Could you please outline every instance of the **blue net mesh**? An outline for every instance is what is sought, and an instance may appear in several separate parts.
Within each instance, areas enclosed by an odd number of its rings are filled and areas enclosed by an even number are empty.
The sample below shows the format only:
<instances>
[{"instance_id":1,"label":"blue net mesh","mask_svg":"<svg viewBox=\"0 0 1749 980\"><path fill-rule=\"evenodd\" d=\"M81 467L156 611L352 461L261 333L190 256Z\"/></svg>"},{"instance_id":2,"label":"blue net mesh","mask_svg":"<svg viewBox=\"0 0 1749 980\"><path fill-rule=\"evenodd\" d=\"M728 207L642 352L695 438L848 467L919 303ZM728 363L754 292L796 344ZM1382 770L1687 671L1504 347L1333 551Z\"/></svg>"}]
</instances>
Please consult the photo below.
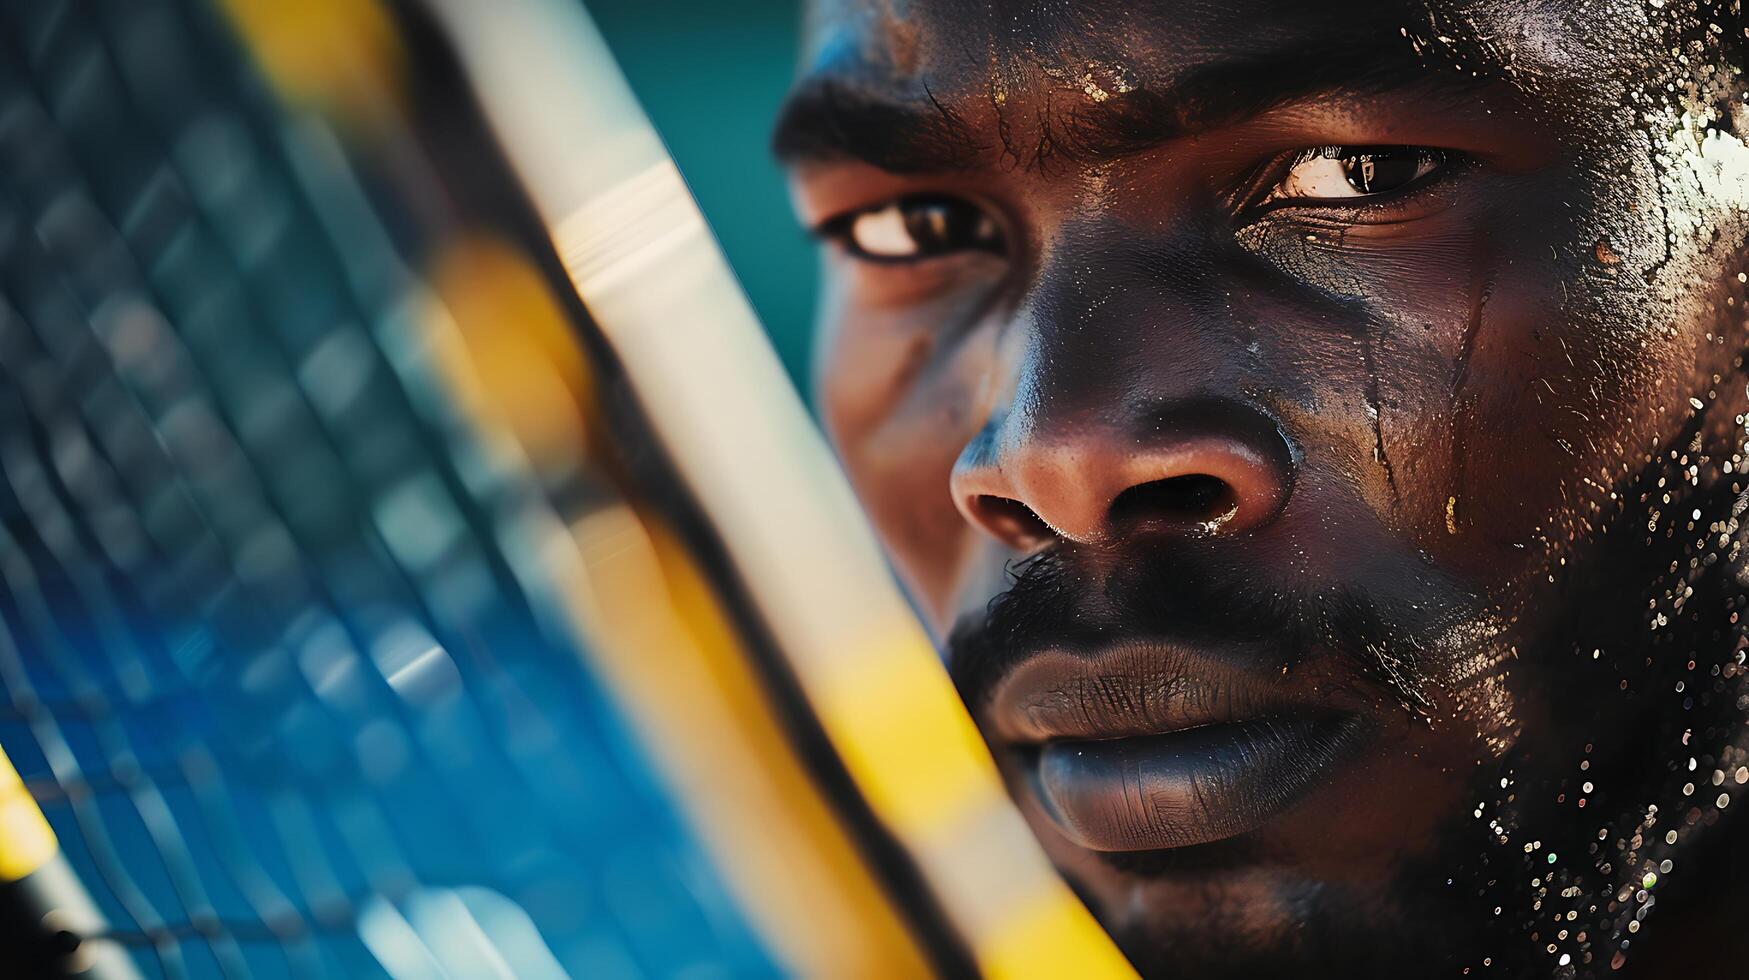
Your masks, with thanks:
<instances>
[{"instance_id":1,"label":"blue net mesh","mask_svg":"<svg viewBox=\"0 0 1749 980\"><path fill-rule=\"evenodd\" d=\"M16 1L0 5L0 740L41 806L78 875L145 976L708 976L770 973L771 964L692 840L546 599L527 588L525 514L544 499L528 477L494 465L453 407L414 328L423 296L417 237L397 228L394 197L366 187L324 125L276 105L213 10L177 0Z\"/></svg>"}]
</instances>

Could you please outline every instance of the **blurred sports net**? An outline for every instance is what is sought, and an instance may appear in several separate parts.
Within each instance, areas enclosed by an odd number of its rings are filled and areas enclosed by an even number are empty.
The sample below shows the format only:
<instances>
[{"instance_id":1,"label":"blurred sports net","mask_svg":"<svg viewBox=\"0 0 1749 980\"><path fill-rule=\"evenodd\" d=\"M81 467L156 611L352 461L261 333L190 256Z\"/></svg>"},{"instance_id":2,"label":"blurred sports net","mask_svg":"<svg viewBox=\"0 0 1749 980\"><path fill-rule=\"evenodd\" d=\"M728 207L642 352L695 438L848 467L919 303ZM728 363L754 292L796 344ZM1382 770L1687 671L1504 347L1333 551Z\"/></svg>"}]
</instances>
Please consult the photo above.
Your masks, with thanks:
<instances>
[{"instance_id":1,"label":"blurred sports net","mask_svg":"<svg viewBox=\"0 0 1749 980\"><path fill-rule=\"evenodd\" d=\"M0 101L0 583L0 743L52 825L66 858L133 959L164 976L425 973L427 965L465 976L634 975L763 970L768 962L647 775L649 770L564 635L538 613L539 486L470 431L438 376L424 318L442 315L410 273L434 243L384 227L325 132L279 113L213 12L198 4L117 0L104 3L6 3Z\"/></svg>"},{"instance_id":2,"label":"blurred sports net","mask_svg":"<svg viewBox=\"0 0 1749 980\"><path fill-rule=\"evenodd\" d=\"M1041 936L1106 963L1070 900L1027 877L1048 915L967 927L950 881L893 815L894 790L835 760L854 732L800 680L749 652L769 641L639 407L504 162L431 18L410 5L250 0L8 0L0 5L0 838L8 964L23 974L90 971L107 976L744 976L842 965L842 975L887 975L1015 962ZM994 779L966 779L986 817ZM983 862L1032 869L1037 856L991 854Z\"/></svg>"}]
</instances>

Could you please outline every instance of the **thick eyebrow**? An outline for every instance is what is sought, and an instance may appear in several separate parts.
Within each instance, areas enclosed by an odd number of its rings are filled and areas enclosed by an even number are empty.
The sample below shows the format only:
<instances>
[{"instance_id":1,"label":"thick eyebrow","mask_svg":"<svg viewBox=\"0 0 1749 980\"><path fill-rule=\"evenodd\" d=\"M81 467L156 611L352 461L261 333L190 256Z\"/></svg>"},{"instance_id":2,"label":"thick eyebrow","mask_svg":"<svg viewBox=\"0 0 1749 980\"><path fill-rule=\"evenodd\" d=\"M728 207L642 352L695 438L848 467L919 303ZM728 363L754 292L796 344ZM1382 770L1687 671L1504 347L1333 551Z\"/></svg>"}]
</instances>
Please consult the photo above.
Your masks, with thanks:
<instances>
[{"instance_id":1,"label":"thick eyebrow","mask_svg":"<svg viewBox=\"0 0 1749 980\"><path fill-rule=\"evenodd\" d=\"M925 88L916 93L882 90L863 77L824 73L803 78L787 99L774 130L772 152L787 165L855 159L897 174L975 170L1003 157L1030 167L1050 157L1095 161L1119 159L1177 139L1236 124L1285 103L1321 94L1363 94L1433 87L1455 95L1494 83L1492 74L1447 69L1413 52L1406 43L1371 46L1338 45L1318 50L1299 49L1189 69L1160 88L1145 87L1096 101L1066 88L1057 107L1049 101L1034 109L1037 146L1020 147L1008 144L1006 124L999 143L983 140L960 112Z\"/></svg>"},{"instance_id":2,"label":"thick eyebrow","mask_svg":"<svg viewBox=\"0 0 1749 980\"><path fill-rule=\"evenodd\" d=\"M935 99L925 88L920 99L900 98L868 87L858 80L823 74L803 79L787 97L774 128L771 150L785 165L853 159L896 173L946 172L973 168L987 150L960 114Z\"/></svg>"}]
</instances>

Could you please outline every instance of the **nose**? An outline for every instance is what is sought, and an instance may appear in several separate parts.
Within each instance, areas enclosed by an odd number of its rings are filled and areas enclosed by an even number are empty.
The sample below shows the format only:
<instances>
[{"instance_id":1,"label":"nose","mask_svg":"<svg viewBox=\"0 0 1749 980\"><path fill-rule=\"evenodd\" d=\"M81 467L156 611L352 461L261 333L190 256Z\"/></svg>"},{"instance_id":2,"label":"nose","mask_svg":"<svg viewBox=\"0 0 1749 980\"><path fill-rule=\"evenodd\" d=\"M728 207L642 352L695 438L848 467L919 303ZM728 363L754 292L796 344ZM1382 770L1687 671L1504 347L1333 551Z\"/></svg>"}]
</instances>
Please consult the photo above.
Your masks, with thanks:
<instances>
[{"instance_id":1,"label":"nose","mask_svg":"<svg viewBox=\"0 0 1749 980\"><path fill-rule=\"evenodd\" d=\"M1293 481L1293 453L1278 425L1263 412L1243 404L1215 398L1167 405L1138 420L1095 418L1043 420L1022 410L987 428L962 452L951 479L957 506L968 521L1012 548L1029 552L1057 540L1093 543L1128 534L1234 535L1259 528L1274 519L1287 500Z\"/></svg>"}]
</instances>

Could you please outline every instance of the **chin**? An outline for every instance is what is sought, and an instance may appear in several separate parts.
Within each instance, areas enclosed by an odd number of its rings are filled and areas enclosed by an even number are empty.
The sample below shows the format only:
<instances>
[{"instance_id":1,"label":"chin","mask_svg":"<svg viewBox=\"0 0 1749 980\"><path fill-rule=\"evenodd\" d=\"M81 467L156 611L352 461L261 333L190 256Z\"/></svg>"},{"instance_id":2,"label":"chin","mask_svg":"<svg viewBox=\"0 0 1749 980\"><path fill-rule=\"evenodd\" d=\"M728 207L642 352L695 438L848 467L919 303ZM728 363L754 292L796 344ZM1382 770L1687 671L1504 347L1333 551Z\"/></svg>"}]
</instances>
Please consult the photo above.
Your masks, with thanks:
<instances>
[{"instance_id":1,"label":"chin","mask_svg":"<svg viewBox=\"0 0 1749 980\"><path fill-rule=\"evenodd\" d=\"M1262 867L1189 878L1130 880L1133 898L1127 911L1112 910L1111 931L1144 977L1216 978L1321 977L1370 978L1461 975L1465 959L1460 951L1475 942L1466 924L1421 909L1412 919L1397 896L1347 889L1278 869Z\"/></svg>"},{"instance_id":2,"label":"chin","mask_svg":"<svg viewBox=\"0 0 1749 980\"><path fill-rule=\"evenodd\" d=\"M1516 955L1532 956L1478 906L1466 857L1481 849L1475 820L1455 819L1415 840L1392 839L1370 826L1356 837L1338 837L1328 828L1299 836L1348 791L1341 785L1318 787L1303 804L1258 830L1209 843L1144 851L1093 851L1070 842L1029 797L1016 797L1047 851L1145 977L1209 978L1459 976L1464 966L1504 966ZM1366 801L1365 808L1380 809L1379 801ZM1450 788L1441 798L1468 791Z\"/></svg>"}]
</instances>

